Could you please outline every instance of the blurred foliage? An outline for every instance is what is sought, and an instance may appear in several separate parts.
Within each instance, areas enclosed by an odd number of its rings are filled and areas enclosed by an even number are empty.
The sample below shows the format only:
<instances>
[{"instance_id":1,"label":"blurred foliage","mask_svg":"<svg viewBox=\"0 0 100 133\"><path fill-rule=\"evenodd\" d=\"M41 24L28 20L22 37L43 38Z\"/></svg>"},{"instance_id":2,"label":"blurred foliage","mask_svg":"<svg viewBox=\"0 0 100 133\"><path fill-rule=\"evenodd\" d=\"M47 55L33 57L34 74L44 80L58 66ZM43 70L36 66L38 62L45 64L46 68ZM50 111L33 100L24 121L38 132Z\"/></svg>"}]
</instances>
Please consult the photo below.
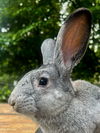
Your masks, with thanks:
<instances>
[{"instance_id":1,"label":"blurred foliage","mask_svg":"<svg viewBox=\"0 0 100 133\"><path fill-rule=\"evenodd\" d=\"M5 102L7 102L7 100L11 92L11 90L7 88L9 88L8 82L2 89L0 88L1 89L0 92L0 101Z\"/></svg>"},{"instance_id":2,"label":"blurred foliage","mask_svg":"<svg viewBox=\"0 0 100 133\"><path fill-rule=\"evenodd\" d=\"M10 76L6 74L2 74L4 75L0 76L0 101L5 102L7 102L7 100L14 86L13 84L15 83L13 82L16 78L17 80L17 77L13 75L14 76L10 75Z\"/></svg>"},{"instance_id":3,"label":"blurred foliage","mask_svg":"<svg viewBox=\"0 0 100 133\"><path fill-rule=\"evenodd\" d=\"M49 1L45 0L20 0L12 1L14 0L9 0L7 4L7 1L2 3L6 5L2 5L1 10L1 17L0 15L1 21L0 20L1 31L6 28L7 32L2 33L2 31L0 35L1 40L0 43L1 47L0 54L0 60L1 62L0 69L2 73L8 73L23 74L31 69L36 67L37 65L41 64L42 60L41 62L40 46L42 42L45 38L52 37L52 38L56 36L59 28L58 24L60 21L60 16L59 12L61 7L60 6L60 2L59 4L58 0L52 1L54 0Z\"/></svg>"},{"instance_id":4,"label":"blurred foliage","mask_svg":"<svg viewBox=\"0 0 100 133\"><path fill-rule=\"evenodd\" d=\"M76 9L81 7L85 7L91 10L93 17L93 22L90 40L89 43L89 47L84 57L80 63L73 71L72 77L73 79L77 79L79 78L88 80L92 82L100 82L100 44L99 46L100 40L100 1L98 0L49 0L15 0L17 1L11 0L0 0L0 83L5 83L2 85L0 85L0 100L6 101L7 98L11 91L7 88L12 88L13 86L13 81L17 79L23 75L30 70L35 68L41 65L42 61L40 49L41 44L45 38L56 38L58 32L61 24L65 20L68 15Z\"/></svg>"}]
</instances>

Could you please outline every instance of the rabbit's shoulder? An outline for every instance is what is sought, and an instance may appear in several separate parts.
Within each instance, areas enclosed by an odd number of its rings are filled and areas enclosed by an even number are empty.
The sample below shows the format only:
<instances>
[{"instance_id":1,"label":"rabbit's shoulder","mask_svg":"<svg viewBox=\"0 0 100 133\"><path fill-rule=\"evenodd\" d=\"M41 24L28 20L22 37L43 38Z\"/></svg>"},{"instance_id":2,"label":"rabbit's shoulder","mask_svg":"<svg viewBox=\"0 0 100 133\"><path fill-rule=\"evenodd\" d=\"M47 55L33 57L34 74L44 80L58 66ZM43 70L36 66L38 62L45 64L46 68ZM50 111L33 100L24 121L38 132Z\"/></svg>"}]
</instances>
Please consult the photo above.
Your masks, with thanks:
<instances>
[{"instance_id":1,"label":"rabbit's shoulder","mask_svg":"<svg viewBox=\"0 0 100 133\"><path fill-rule=\"evenodd\" d=\"M97 86L92 84L89 82L82 80L75 80L77 81L72 81L73 87L75 88L77 96L76 95L76 100L74 99L75 104L74 104L79 111L81 107L84 113L84 111L89 112L86 114L86 118L89 120L91 118L90 122L91 120L94 124L95 122L96 130L95 128L94 133L99 133L100 131L100 87Z\"/></svg>"},{"instance_id":2,"label":"rabbit's shoulder","mask_svg":"<svg viewBox=\"0 0 100 133\"><path fill-rule=\"evenodd\" d=\"M86 91L91 90L96 91L100 91L100 87L99 87L95 85L90 83L90 82L83 80L75 80L77 81L72 81L72 84L76 91L81 91L81 90L83 91L88 90Z\"/></svg>"},{"instance_id":3,"label":"rabbit's shoulder","mask_svg":"<svg viewBox=\"0 0 100 133\"><path fill-rule=\"evenodd\" d=\"M86 100L86 101L90 100L91 102L91 100L95 101L93 100L99 101L100 104L100 87L97 86L90 83L90 82L82 80L75 80L77 81L72 81L72 84L76 91L76 93L78 96L79 97L82 99Z\"/></svg>"}]
</instances>

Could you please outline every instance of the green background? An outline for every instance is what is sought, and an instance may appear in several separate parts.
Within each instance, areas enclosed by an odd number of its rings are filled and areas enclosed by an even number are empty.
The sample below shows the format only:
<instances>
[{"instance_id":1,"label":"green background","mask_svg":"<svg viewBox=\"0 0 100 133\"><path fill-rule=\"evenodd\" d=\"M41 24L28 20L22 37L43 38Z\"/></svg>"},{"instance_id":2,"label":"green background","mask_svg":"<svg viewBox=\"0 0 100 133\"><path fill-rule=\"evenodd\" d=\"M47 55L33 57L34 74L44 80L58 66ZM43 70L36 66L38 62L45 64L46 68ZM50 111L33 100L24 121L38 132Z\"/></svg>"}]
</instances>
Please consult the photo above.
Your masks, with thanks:
<instances>
[{"instance_id":1,"label":"green background","mask_svg":"<svg viewBox=\"0 0 100 133\"><path fill-rule=\"evenodd\" d=\"M96 84L100 84L100 0L4 0L0 0L0 101L2 102L6 102L9 95L14 86L14 81L18 80L27 72L35 68L36 68L42 64L42 59L40 49L41 44L45 38L52 38L56 39L57 34L61 25L68 15L74 11L76 9L82 7L88 8L92 13L93 17L93 21L91 34L89 42L89 46L86 53L84 57L78 66L74 69L72 74L71 76L73 80L78 79L84 79Z\"/></svg>"}]
</instances>

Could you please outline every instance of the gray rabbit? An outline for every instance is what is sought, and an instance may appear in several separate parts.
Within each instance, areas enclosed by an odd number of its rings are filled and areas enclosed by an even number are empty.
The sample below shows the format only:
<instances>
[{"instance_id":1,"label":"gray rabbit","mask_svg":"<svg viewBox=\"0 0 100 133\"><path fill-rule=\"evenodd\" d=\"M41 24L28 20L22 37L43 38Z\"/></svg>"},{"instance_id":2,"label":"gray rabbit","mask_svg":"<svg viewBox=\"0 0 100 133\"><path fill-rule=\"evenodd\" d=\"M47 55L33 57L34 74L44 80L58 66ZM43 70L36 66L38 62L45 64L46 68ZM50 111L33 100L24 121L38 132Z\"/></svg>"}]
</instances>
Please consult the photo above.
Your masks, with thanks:
<instances>
[{"instance_id":1,"label":"gray rabbit","mask_svg":"<svg viewBox=\"0 0 100 133\"><path fill-rule=\"evenodd\" d=\"M100 88L88 82L82 80L78 80L73 82L70 79L70 75L75 65L79 63L85 52L87 47L87 42L90 34L91 26L91 14L89 10L84 8L81 8L72 13L65 22L62 26L58 34L56 42L52 39L46 39L43 43L41 49L43 57L43 65L39 69L33 70L26 74L18 83L12 93L9 99L9 104L13 106L14 110L27 116L38 123L40 126L36 133L100 133Z\"/></svg>"}]
</instances>

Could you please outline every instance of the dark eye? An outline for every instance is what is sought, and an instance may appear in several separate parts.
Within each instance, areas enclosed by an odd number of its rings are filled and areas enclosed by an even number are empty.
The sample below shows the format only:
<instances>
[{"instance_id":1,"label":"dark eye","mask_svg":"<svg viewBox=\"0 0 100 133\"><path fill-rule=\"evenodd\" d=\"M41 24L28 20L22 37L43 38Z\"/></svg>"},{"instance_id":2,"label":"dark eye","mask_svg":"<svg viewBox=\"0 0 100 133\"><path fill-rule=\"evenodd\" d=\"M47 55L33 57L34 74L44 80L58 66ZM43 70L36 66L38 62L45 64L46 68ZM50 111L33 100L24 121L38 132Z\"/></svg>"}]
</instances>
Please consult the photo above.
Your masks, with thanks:
<instances>
[{"instance_id":1,"label":"dark eye","mask_svg":"<svg viewBox=\"0 0 100 133\"><path fill-rule=\"evenodd\" d=\"M41 77L39 81L39 85L44 86L48 84L48 79L44 77Z\"/></svg>"}]
</instances>

